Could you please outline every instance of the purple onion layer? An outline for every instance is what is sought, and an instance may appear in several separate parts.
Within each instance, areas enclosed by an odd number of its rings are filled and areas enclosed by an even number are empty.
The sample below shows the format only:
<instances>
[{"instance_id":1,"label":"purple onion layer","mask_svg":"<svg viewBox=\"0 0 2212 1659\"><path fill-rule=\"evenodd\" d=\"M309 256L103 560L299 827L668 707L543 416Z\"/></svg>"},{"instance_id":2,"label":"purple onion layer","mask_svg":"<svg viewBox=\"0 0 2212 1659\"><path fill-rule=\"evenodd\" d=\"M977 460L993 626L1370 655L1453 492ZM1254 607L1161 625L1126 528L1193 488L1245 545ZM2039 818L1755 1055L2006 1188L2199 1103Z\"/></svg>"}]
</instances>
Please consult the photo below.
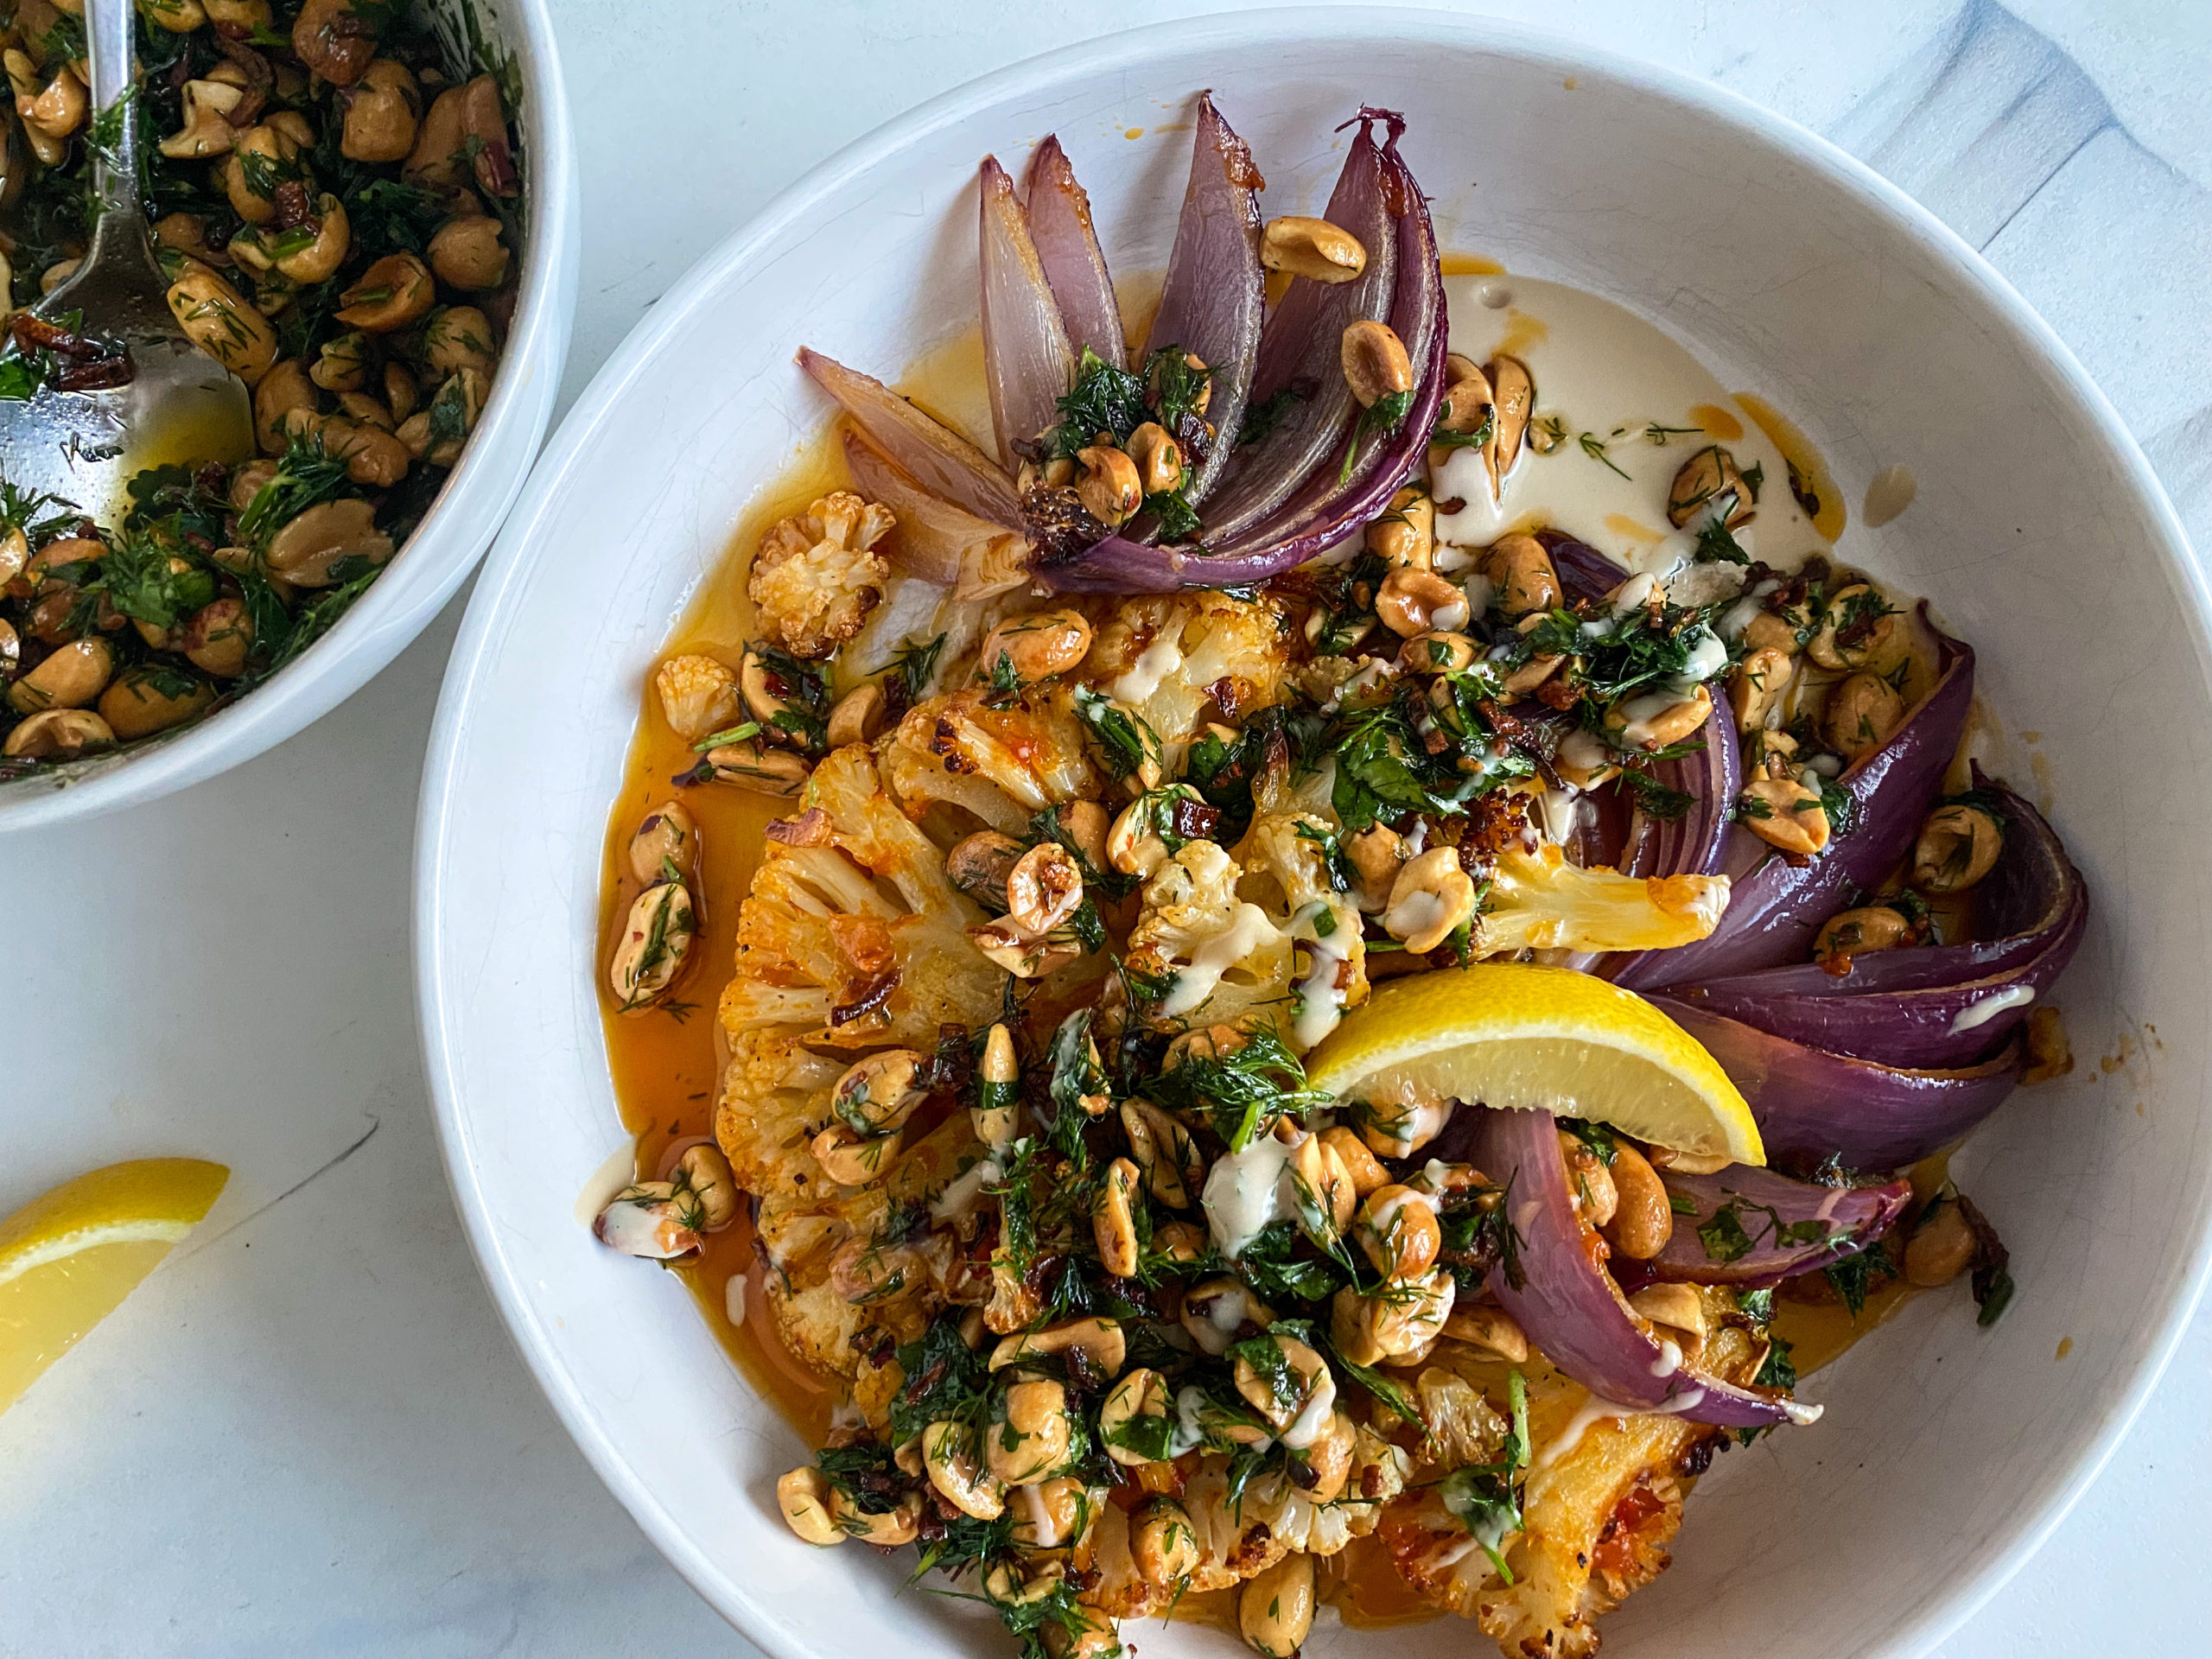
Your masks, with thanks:
<instances>
[{"instance_id":1,"label":"purple onion layer","mask_svg":"<svg viewBox=\"0 0 2212 1659\"><path fill-rule=\"evenodd\" d=\"M1674 1230L1668 1244L1650 1265L1656 1279L1758 1287L1815 1269L1860 1250L1893 1224L1911 1198L1910 1183L1901 1179L1876 1185L1831 1186L1795 1179L1770 1169L1733 1165L1716 1173L1694 1175L1662 1170L1660 1176L1676 1207Z\"/></svg>"},{"instance_id":2,"label":"purple onion layer","mask_svg":"<svg viewBox=\"0 0 2212 1659\"><path fill-rule=\"evenodd\" d=\"M1664 995L1651 995L1649 999L1707 1049L1743 1093L1759 1126L1770 1163L1812 1167L1834 1156L1846 1167L1859 1172L1887 1172L1903 1168L1959 1140L1988 1116L2014 1088L2020 1070L2022 1044L2018 1033L1995 1058L1974 1066L1937 1071L1897 1069L1791 1042Z\"/></svg>"},{"instance_id":3,"label":"purple onion layer","mask_svg":"<svg viewBox=\"0 0 2212 1659\"><path fill-rule=\"evenodd\" d=\"M1078 359L1086 348L1116 368L1126 367L1127 349L1118 304L1108 265L1096 233L1090 203L1056 135L1048 135L1033 156L1027 174L1026 208L1028 226L1039 264L1059 311L1070 346Z\"/></svg>"},{"instance_id":4,"label":"purple onion layer","mask_svg":"<svg viewBox=\"0 0 2212 1659\"><path fill-rule=\"evenodd\" d=\"M1594 1255L1573 1204L1552 1114L1542 1110L1496 1110L1462 1105L1460 1112L1483 1112L1472 1149L1475 1161L1492 1180L1506 1185L1508 1217L1519 1237L1516 1275L1502 1265L1491 1271L1488 1287L1547 1358L1601 1400L1640 1411L1677 1414L1692 1421L1735 1427L1765 1427L1792 1420L1792 1408L1784 1401L1697 1372L1630 1310L1614 1281Z\"/></svg>"},{"instance_id":5,"label":"purple onion layer","mask_svg":"<svg viewBox=\"0 0 2212 1659\"><path fill-rule=\"evenodd\" d=\"M1199 357L1212 372L1207 416L1217 429L1216 440L1184 493L1194 507L1207 499L1229 467L1250 394L1265 318L1264 277L1259 252L1262 220L1258 198L1263 181L1249 149L1204 93L1200 99L1192 168L1160 302L1146 347L1146 356L1173 344Z\"/></svg>"},{"instance_id":6,"label":"purple onion layer","mask_svg":"<svg viewBox=\"0 0 2212 1659\"><path fill-rule=\"evenodd\" d=\"M1888 741L1845 770L1838 784L1853 803L1856 826L1831 842L1825 852L1799 865L1770 850L1732 886L1729 906L1713 933L1705 940L1669 950L1640 954L1611 973L1615 982L1631 990L1708 982L1807 958L1815 932L1853 891L1873 889L1910 850L1957 747L1973 699L1974 652L1962 643L1937 633L1939 676L1932 690ZM1764 845L1738 825L1721 853L1724 868Z\"/></svg>"}]
</instances>

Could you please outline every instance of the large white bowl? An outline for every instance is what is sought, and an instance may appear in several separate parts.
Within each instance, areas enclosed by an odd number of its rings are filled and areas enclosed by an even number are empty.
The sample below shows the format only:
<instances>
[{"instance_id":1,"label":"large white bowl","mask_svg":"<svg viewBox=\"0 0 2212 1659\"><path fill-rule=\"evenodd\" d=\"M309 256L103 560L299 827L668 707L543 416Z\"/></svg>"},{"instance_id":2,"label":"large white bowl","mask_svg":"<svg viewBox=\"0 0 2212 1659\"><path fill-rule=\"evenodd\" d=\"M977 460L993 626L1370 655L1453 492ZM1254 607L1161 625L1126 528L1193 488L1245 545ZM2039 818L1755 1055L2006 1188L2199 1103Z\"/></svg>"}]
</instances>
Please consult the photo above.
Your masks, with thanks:
<instances>
[{"instance_id":1,"label":"large white bowl","mask_svg":"<svg viewBox=\"0 0 2212 1659\"><path fill-rule=\"evenodd\" d=\"M337 706L385 666L428 626L480 558L520 493L549 425L568 350L575 308L580 245L578 191L569 112L546 0L423 0L429 10L456 18L470 9L487 36L511 54L521 74L520 158L526 194L527 239L516 309L493 390L462 459L393 562L328 633L264 685L207 719L154 743L0 784L0 833L43 827L151 800L226 771L285 740Z\"/></svg>"},{"instance_id":2,"label":"large white bowl","mask_svg":"<svg viewBox=\"0 0 2212 1659\"><path fill-rule=\"evenodd\" d=\"M860 1550L813 1551L784 1531L769 1498L773 1476L803 1457L799 1438L736 1376L678 1285L595 1245L570 1208L621 1135L604 1062L592 959L604 814L617 789L642 677L754 490L829 413L789 360L802 340L873 369L893 369L973 319L973 167L1058 130L1078 163L1120 269L1162 265L1186 163L1190 100L1206 86L1255 149L1277 213L1319 202L1338 162L1327 132L1365 99L1406 111L1409 162L1435 200L1444 243L1616 298L1688 340L1730 386L1760 388L1804 426L1856 500L1876 469L1901 460L1918 472L1919 501L1890 530L1847 537L1847 555L1934 599L1980 656L2023 785L2049 778L2056 820L2094 886L2093 930L2061 997L2082 1064L2068 1082L2018 1094L1961 1162L2012 1247L2019 1298L1993 1330L1978 1330L1963 1294L1926 1298L1807 1389L1827 1416L1725 1457L1694 1499L1672 1571L1605 1626L1611 1651L1639 1656L1756 1652L1772 1659L1916 1652L1961 1620L2024 1560L2109 1454L2158 1373L2201 1281L2206 1260L2205 993L2212 883L2196 831L2211 818L2205 597L2170 508L2110 407L2044 323L1954 235L1873 174L1795 127L1714 89L1501 24L1412 11L1302 10L1180 22L1058 52L934 100L825 163L669 292L593 385L543 461L476 593L439 709L420 826L416 934L423 1039L452 1180L492 1291L552 1402L601 1476L702 1595L781 1659L1006 1652L952 1601L899 1589L900 1570ZM1480 1653L1487 1641L1450 1620L1375 1634L1323 1629L1317 1653ZM1147 1654L1224 1649L1229 1637L1183 1626L1138 1635Z\"/></svg>"}]
</instances>

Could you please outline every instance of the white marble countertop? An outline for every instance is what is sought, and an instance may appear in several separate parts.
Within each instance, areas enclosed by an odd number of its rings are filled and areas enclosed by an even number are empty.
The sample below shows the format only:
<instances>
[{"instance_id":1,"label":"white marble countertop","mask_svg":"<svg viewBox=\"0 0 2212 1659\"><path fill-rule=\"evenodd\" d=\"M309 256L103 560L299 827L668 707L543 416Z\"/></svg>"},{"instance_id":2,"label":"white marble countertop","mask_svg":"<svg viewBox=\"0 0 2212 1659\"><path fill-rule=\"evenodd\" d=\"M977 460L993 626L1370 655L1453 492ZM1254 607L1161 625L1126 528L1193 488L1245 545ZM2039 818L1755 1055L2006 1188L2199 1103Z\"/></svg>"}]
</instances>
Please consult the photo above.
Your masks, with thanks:
<instances>
[{"instance_id":1,"label":"white marble countertop","mask_svg":"<svg viewBox=\"0 0 2212 1659\"><path fill-rule=\"evenodd\" d=\"M9 1083L0 1110L0 1213L82 1169L124 1157L184 1152L226 1161L236 1173L210 1224L0 1424L0 1655L601 1656L626 1649L752 1655L657 1556L571 1446L499 1326L452 1213L418 1066L406 941L416 774L458 605L353 702L255 764L162 804L61 833L0 842L0 883L13 914ZM2192 0L1864 0L1847 9L1800 0L1526 0L1484 7L1712 78L1831 137L1919 197L1985 252L2070 341L2142 441L2202 548L2212 535L2212 6ZM1108 14L1064 1L661 0L556 0L582 164L587 246L568 397L691 260L806 168L893 112L1033 48L1209 7L1128 0ZM2044 1653L2201 1651L2202 1613L2175 1588L2202 1578L2196 1518L2212 1446L2212 1314L2200 1315L2135 1432L2044 1549L1942 1652L1949 1659Z\"/></svg>"}]
</instances>

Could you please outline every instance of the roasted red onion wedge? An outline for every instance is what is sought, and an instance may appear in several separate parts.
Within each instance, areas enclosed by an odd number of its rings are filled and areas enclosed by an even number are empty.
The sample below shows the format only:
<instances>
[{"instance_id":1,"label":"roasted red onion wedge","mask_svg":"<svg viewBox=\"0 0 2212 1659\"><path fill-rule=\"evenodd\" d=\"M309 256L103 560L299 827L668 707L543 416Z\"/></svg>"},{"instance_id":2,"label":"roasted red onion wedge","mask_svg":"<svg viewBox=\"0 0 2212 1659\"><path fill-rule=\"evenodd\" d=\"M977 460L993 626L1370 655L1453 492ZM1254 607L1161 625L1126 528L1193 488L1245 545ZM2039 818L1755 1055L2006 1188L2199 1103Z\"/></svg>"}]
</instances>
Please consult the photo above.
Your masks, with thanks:
<instances>
[{"instance_id":1,"label":"roasted red onion wedge","mask_svg":"<svg viewBox=\"0 0 2212 1659\"><path fill-rule=\"evenodd\" d=\"M1912 1198L1910 1182L1901 1179L1868 1186L1832 1186L1797 1180L1769 1169L1735 1165L1713 1174L1690 1175L1662 1170L1661 1178L1675 1205L1676 1217L1669 1242L1650 1265L1655 1278L1704 1284L1770 1285L1857 1253L1892 1225Z\"/></svg>"},{"instance_id":2,"label":"roasted red onion wedge","mask_svg":"<svg viewBox=\"0 0 2212 1659\"><path fill-rule=\"evenodd\" d=\"M2019 1076L2023 1045L2018 1033L1995 1058L1975 1066L1936 1071L1897 1069L1789 1041L1661 994L1649 998L1707 1050L1743 1093L1757 1120L1771 1162L1810 1169L1833 1156L1850 1170L1880 1173L1900 1169L1959 1140L1988 1116L2012 1090Z\"/></svg>"},{"instance_id":3,"label":"roasted red onion wedge","mask_svg":"<svg viewBox=\"0 0 2212 1659\"><path fill-rule=\"evenodd\" d=\"M843 407L877 448L925 490L977 516L1019 531L1024 523L1011 478L970 443L874 379L804 346L798 354L798 365Z\"/></svg>"},{"instance_id":4,"label":"roasted red onion wedge","mask_svg":"<svg viewBox=\"0 0 2212 1659\"><path fill-rule=\"evenodd\" d=\"M1294 536L1309 535L1315 525L1343 524L1357 528L1382 511L1426 448L1443 391L1446 305L1432 222L1419 188L1396 150L1397 124L1387 111L1363 111L1361 119L1390 119L1390 137L1382 151L1382 193L1386 207L1395 220L1396 274L1388 321L1404 346L1416 378L1413 404L1387 439L1379 442L1361 420L1345 435L1345 448L1301 484L1285 504L1243 534L1210 530L1207 543L1220 554L1235 555ZM1364 505L1383 482L1382 504L1369 512ZM1340 538L1333 535L1316 543L1316 552ZM1348 508L1357 505L1357 524Z\"/></svg>"},{"instance_id":5,"label":"roasted red onion wedge","mask_svg":"<svg viewBox=\"0 0 2212 1659\"><path fill-rule=\"evenodd\" d=\"M1545 1357L1601 1401L1629 1411L1674 1413L1693 1421L1733 1427L1758 1427L1815 1420L1820 1409L1722 1382L1689 1368L1673 1343L1662 1340L1631 1311L1604 1266L1573 1206L1553 1115L1544 1110L1494 1110L1463 1106L1484 1113L1472 1147L1472 1160L1492 1179L1507 1185L1507 1216L1518 1237L1517 1261L1491 1269L1489 1287Z\"/></svg>"},{"instance_id":6,"label":"roasted red onion wedge","mask_svg":"<svg viewBox=\"0 0 2212 1659\"><path fill-rule=\"evenodd\" d=\"M1172 345L1198 356L1212 371L1211 397L1206 413L1217 435L1184 495L1194 507L1205 499L1230 461L1249 397L1264 319L1264 275L1259 255L1262 219L1257 194L1265 184L1248 148L1216 111L1209 94L1201 94L1192 168L1159 307L1146 347L1146 356Z\"/></svg>"},{"instance_id":7,"label":"roasted red onion wedge","mask_svg":"<svg viewBox=\"0 0 2212 1659\"><path fill-rule=\"evenodd\" d=\"M843 436L844 449L855 486L864 496L890 509L897 521L887 546L887 556L902 572L954 590L959 599L975 599L1008 590L1026 582L1031 549L1025 537L999 524L980 518L925 492L858 431L848 430Z\"/></svg>"},{"instance_id":8,"label":"roasted red onion wedge","mask_svg":"<svg viewBox=\"0 0 2212 1659\"><path fill-rule=\"evenodd\" d=\"M1126 537L1109 537L1065 563L1040 567L1039 574L1062 591L1128 593L1236 587L1264 581L1296 567L1356 533L1382 512L1424 452L1444 390L1445 302L1433 226L1419 188L1395 154L1395 118L1370 110L1362 118L1393 122L1390 147L1375 153L1375 170L1388 181L1374 187L1389 230L1390 266L1408 278L1394 290L1389 318L1413 359L1416 378L1411 404L1396 426L1382 436L1363 435L1348 478L1344 474L1345 447L1353 438L1352 422L1347 419L1307 480L1293 486L1298 500L1294 518L1279 517L1240 542L1207 531L1209 548L1148 547ZM1357 282L1332 288L1297 278L1268 326L1272 331L1302 288L1338 295L1361 287ZM1328 372L1336 386L1344 387L1338 344L1341 326L1329 338ZM1259 461L1240 457L1235 477ZM1379 261L1371 250L1367 274L1372 276ZM1353 158L1362 145L1374 149L1363 129Z\"/></svg>"},{"instance_id":9,"label":"roasted red onion wedge","mask_svg":"<svg viewBox=\"0 0 2212 1659\"><path fill-rule=\"evenodd\" d=\"M2048 824L2030 804L2008 790L1991 789L1990 798L2006 819L2005 849L1995 867L1974 891L1974 943L1862 954L1840 976L1810 963L1669 989L1682 1001L1797 1043L1892 1066L1935 1071L1971 1065L2002 1046L2068 965L2085 931L2088 908L2086 885Z\"/></svg>"},{"instance_id":10,"label":"roasted red onion wedge","mask_svg":"<svg viewBox=\"0 0 2212 1659\"><path fill-rule=\"evenodd\" d=\"M1251 391L1252 402L1263 405L1278 396L1287 400L1270 434L1239 449L1236 432L1224 426L1221 440L1236 455L1218 488L1207 522L1207 540L1218 547L1254 527L1324 468L1337 468L1360 408L1341 369L1341 341L1345 327L1357 320L1389 320L1396 292L1397 223L1385 183L1388 162L1371 137L1372 121L1363 119L1324 216L1360 239L1369 256L1362 276L1349 283L1328 284L1301 277L1292 280L1262 332ZM1402 124L1392 117L1387 140L1393 145Z\"/></svg>"},{"instance_id":11,"label":"roasted red onion wedge","mask_svg":"<svg viewBox=\"0 0 2212 1659\"><path fill-rule=\"evenodd\" d=\"M1571 600L1593 600L1600 598L1629 579L1630 572L1595 549L1560 531L1539 529L1535 536L1548 552L1565 594Z\"/></svg>"},{"instance_id":12,"label":"roasted red onion wedge","mask_svg":"<svg viewBox=\"0 0 2212 1659\"><path fill-rule=\"evenodd\" d=\"M1056 136L1049 134L1035 151L1027 171L1026 212L1035 252L1058 310L1070 346L1077 357L1087 349L1116 368L1127 367L1127 345L1110 274L1092 221L1090 201Z\"/></svg>"},{"instance_id":13,"label":"roasted red onion wedge","mask_svg":"<svg viewBox=\"0 0 2212 1659\"><path fill-rule=\"evenodd\" d=\"M1629 989L1704 982L1806 958L1820 925L1843 906L1847 893L1874 889L1910 849L1957 747L1973 698L1974 655L1964 643L1937 633L1938 677L1934 688L1889 741L1846 770L1838 783L1853 804L1857 824L1808 862L1796 866L1771 852L1734 883L1727 912L1711 936L1689 946L1629 957L1608 976ZM1721 853L1725 867L1764 845L1738 826Z\"/></svg>"},{"instance_id":14,"label":"roasted red onion wedge","mask_svg":"<svg viewBox=\"0 0 2212 1659\"><path fill-rule=\"evenodd\" d=\"M1058 422L1059 401L1075 383L1077 360L1011 179L994 157L986 156L979 173L981 312L986 373L1000 460L1008 473L1018 464L1014 443L1031 440Z\"/></svg>"}]
</instances>

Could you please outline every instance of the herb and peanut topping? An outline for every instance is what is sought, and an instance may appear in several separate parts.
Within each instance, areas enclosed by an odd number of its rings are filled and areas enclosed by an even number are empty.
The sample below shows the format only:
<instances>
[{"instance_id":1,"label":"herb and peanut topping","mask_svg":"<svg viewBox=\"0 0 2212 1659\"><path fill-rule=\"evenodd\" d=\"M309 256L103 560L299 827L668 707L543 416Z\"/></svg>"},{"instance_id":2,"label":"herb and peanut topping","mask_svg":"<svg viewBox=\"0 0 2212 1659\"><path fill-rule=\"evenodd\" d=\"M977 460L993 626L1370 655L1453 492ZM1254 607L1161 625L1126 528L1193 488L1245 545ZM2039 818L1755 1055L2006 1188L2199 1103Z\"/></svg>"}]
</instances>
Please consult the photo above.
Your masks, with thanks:
<instances>
[{"instance_id":1,"label":"herb and peanut topping","mask_svg":"<svg viewBox=\"0 0 2212 1659\"><path fill-rule=\"evenodd\" d=\"M469 18L443 36L390 7L345 0L222 0L144 8L136 105L150 143L140 186L178 321L197 344L249 383L261 458L231 467L162 466L134 479L124 522L94 525L67 501L0 493L1 775L13 775L171 731L266 681L330 629L378 575L423 516L482 414L515 302L524 205L511 124L520 81ZM0 214L0 295L12 312L0 361L0 397L118 385L130 378L127 354L27 309L76 270L97 203L85 184L105 119L89 111L81 21L44 0L21 0L0 37L21 129L35 163Z\"/></svg>"}]
</instances>

